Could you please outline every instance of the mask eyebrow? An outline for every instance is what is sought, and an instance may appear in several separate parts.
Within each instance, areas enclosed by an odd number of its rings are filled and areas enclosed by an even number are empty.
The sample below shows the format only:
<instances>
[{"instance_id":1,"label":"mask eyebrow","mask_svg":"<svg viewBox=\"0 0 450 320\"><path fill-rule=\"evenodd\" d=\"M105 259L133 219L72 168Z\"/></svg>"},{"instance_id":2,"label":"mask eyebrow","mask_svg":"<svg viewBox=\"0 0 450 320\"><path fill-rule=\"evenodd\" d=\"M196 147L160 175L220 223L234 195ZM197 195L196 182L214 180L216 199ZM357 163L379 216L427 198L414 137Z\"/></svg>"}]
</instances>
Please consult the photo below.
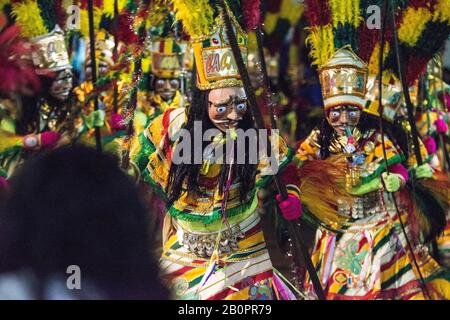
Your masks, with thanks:
<instances>
[{"instance_id":1,"label":"mask eyebrow","mask_svg":"<svg viewBox=\"0 0 450 320\"><path fill-rule=\"evenodd\" d=\"M227 105L233 100L233 96L228 96L230 97L224 100L219 101L213 104L218 105L222 105L226 104Z\"/></svg>"},{"instance_id":2,"label":"mask eyebrow","mask_svg":"<svg viewBox=\"0 0 450 320\"><path fill-rule=\"evenodd\" d=\"M338 106L340 107L335 107L331 109L330 108L330 112L335 111L339 112L348 111L359 111L361 110L357 107L353 106Z\"/></svg>"}]
</instances>

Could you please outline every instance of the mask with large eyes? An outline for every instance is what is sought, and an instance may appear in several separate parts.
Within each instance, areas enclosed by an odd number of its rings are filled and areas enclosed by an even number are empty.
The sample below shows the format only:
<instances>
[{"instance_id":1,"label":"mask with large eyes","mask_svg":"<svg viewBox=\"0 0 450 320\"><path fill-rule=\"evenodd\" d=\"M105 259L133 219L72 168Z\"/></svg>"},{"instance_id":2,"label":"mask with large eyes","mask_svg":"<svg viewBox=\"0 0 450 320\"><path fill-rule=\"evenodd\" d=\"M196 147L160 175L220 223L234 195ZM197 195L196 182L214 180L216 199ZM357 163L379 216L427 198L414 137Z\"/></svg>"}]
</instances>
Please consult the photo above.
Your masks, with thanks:
<instances>
[{"instance_id":1,"label":"mask with large eyes","mask_svg":"<svg viewBox=\"0 0 450 320\"><path fill-rule=\"evenodd\" d=\"M113 55L114 41L111 35L106 34L101 31L96 35L95 45L95 49L96 65L97 77L102 77L107 75L111 69L114 64ZM86 42L86 50L85 73L86 79L91 80L92 78L92 71L90 43L88 39ZM121 52L122 45L123 44L119 43L117 48L118 52Z\"/></svg>"},{"instance_id":2,"label":"mask with large eyes","mask_svg":"<svg viewBox=\"0 0 450 320\"><path fill-rule=\"evenodd\" d=\"M163 100L166 101L173 99L177 91L180 87L180 80L176 78L156 78L154 84L155 92L159 95L160 95Z\"/></svg>"},{"instance_id":3,"label":"mask with large eyes","mask_svg":"<svg viewBox=\"0 0 450 320\"><path fill-rule=\"evenodd\" d=\"M215 105L217 114L220 115L224 115L228 113L232 109L234 104L234 108L236 111L236 113L244 113L247 109L247 100L244 98L236 98L237 101L229 104L225 104Z\"/></svg>"},{"instance_id":4,"label":"mask with large eyes","mask_svg":"<svg viewBox=\"0 0 450 320\"><path fill-rule=\"evenodd\" d=\"M247 99L242 88L235 87L237 88L230 88L216 89L211 91L209 97L209 101L208 114L210 119L218 129L225 131L232 128L237 128L239 123L243 118L247 110Z\"/></svg>"},{"instance_id":5,"label":"mask with large eyes","mask_svg":"<svg viewBox=\"0 0 450 320\"><path fill-rule=\"evenodd\" d=\"M335 130L339 135L345 135L348 128L351 131L358 125L361 114L361 110L359 108L352 106L337 106L339 107L334 107L329 110L327 116L327 120L329 123Z\"/></svg>"},{"instance_id":6,"label":"mask with large eyes","mask_svg":"<svg viewBox=\"0 0 450 320\"><path fill-rule=\"evenodd\" d=\"M97 62L96 66L97 72L97 77L102 77L108 74L111 64L112 66L112 61L110 62L107 61L101 57L100 58ZM85 63L85 73L86 79L91 80L92 78L92 69L91 60L92 59L88 58Z\"/></svg>"},{"instance_id":7,"label":"mask with large eyes","mask_svg":"<svg viewBox=\"0 0 450 320\"><path fill-rule=\"evenodd\" d=\"M72 73L71 69L65 69L57 73L56 78L54 79L50 88L50 95L60 101L64 101L67 100L72 89L73 79Z\"/></svg>"}]
</instances>

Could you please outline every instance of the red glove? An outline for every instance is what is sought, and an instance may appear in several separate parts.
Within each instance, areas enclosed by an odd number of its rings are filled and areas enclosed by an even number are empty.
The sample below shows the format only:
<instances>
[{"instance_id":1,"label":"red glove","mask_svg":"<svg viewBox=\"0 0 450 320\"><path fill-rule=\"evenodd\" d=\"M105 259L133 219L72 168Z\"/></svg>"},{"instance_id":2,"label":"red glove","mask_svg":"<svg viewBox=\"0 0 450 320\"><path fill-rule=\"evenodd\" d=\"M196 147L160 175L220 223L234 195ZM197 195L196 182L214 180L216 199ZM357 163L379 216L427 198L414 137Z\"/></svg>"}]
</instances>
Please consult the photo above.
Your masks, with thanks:
<instances>
[{"instance_id":1,"label":"red glove","mask_svg":"<svg viewBox=\"0 0 450 320\"><path fill-rule=\"evenodd\" d=\"M0 191L1 189L5 189L9 186L9 182L4 177L0 176Z\"/></svg>"},{"instance_id":2,"label":"red glove","mask_svg":"<svg viewBox=\"0 0 450 320\"><path fill-rule=\"evenodd\" d=\"M388 169L389 172L398 174L402 176L405 183L408 182L409 178L409 175L408 170L401 164L398 163L391 165Z\"/></svg>"},{"instance_id":3,"label":"red glove","mask_svg":"<svg viewBox=\"0 0 450 320\"><path fill-rule=\"evenodd\" d=\"M126 128L126 126L124 122L124 119L120 114L116 113L112 113L110 118L109 123L112 129L117 130L125 130Z\"/></svg>"},{"instance_id":4,"label":"red glove","mask_svg":"<svg viewBox=\"0 0 450 320\"><path fill-rule=\"evenodd\" d=\"M301 203L300 199L296 196L291 194L289 194L287 199L281 201L281 196L279 195L276 196L276 200L279 202L279 206L281 211L284 218L289 221L294 220L300 218L303 212Z\"/></svg>"},{"instance_id":5,"label":"red glove","mask_svg":"<svg viewBox=\"0 0 450 320\"><path fill-rule=\"evenodd\" d=\"M434 122L434 124L436 127L436 131L440 134L444 134L446 133L448 128L446 123L445 123L444 119L440 118Z\"/></svg>"},{"instance_id":6,"label":"red glove","mask_svg":"<svg viewBox=\"0 0 450 320\"><path fill-rule=\"evenodd\" d=\"M423 141L424 144L428 154L431 155L435 153L437 149L436 144L436 142L434 138L430 136L427 136Z\"/></svg>"},{"instance_id":7,"label":"red glove","mask_svg":"<svg viewBox=\"0 0 450 320\"><path fill-rule=\"evenodd\" d=\"M43 147L51 147L55 146L61 137L62 136L58 133L53 131L47 131L40 133L40 146Z\"/></svg>"},{"instance_id":8,"label":"red glove","mask_svg":"<svg viewBox=\"0 0 450 320\"><path fill-rule=\"evenodd\" d=\"M45 131L39 134L32 134L26 135L23 139L23 144L26 149L38 149L41 147L54 147L61 137L62 136L58 133L53 131Z\"/></svg>"}]
</instances>

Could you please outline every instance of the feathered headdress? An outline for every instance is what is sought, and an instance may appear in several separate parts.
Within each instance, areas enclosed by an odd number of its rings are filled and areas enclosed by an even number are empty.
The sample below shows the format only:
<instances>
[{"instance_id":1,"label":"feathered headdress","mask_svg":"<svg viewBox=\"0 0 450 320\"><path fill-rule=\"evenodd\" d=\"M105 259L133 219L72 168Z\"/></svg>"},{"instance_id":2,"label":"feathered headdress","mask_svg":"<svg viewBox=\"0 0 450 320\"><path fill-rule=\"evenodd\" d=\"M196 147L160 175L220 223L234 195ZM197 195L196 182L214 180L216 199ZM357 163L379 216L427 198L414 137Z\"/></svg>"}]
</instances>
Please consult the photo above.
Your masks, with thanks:
<instances>
[{"instance_id":1,"label":"feathered headdress","mask_svg":"<svg viewBox=\"0 0 450 320\"><path fill-rule=\"evenodd\" d=\"M325 109L344 104L353 105L363 110L365 103L367 76L367 63L358 56L358 27L362 20L360 13L360 1L350 0L325 0L313 1L305 1L305 13L309 21L309 34L306 39L311 48L310 53L313 59L313 64L318 65Z\"/></svg>"},{"instance_id":2,"label":"feathered headdress","mask_svg":"<svg viewBox=\"0 0 450 320\"><path fill-rule=\"evenodd\" d=\"M384 1L378 0L374 1L364 0L305 0L305 11L309 24L309 34L306 40L311 47L311 55L313 59L313 63L319 67L329 59L335 50L347 44L351 45L354 52L369 65L369 73L378 74L378 59L380 36L380 31L373 22L377 21L374 12L371 8L376 7L381 8ZM435 0L431 1L415 0L395 0L388 3L395 11L395 21L398 28L398 36L405 64L407 83L412 84L424 70L427 63L440 48L450 33L450 7L447 0ZM386 37L387 41L384 54L384 69L392 73L397 74L397 68L393 50L392 26L386 25Z\"/></svg>"},{"instance_id":3,"label":"feathered headdress","mask_svg":"<svg viewBox=\"0 0 450 320\"><path fill-rule=\"evenodd\" d=\"M307 42L311 49L311 55L314 64L320 68L329 60L336 50L346 45L350 45L352 49L368 66L369 74L373 76L378 74L380 31L374 24L374 11L369 8L375 6L381 9L383 1L355 0L305 0L305 11L309 24ZM398 35L406 72L406 79L408 84L412 84L424 70L427 63L442 45L450 33L450 8L447 0L422 1L418 0L405 1L401 0L388 1L390 6L395 9L395 22L398 27ZM383 68L387 75L395 74L398 78L398 70L393 48L392 26L385 25L386 42L383 54Z\"/></svg>"},{"instance_id":4,"label":"feathered headdress","mask_svg":"<svg viewBox=\"0 0 450 320\"><path fill-rule=\"evenodd\" d=\"M114 6L115 0L105 1L107 0L94 0L93 3L93 7L94 27L95 31L102 29L111 33L112 33L114 14ZM75 0L75 4L79 6L80 10L80 28L79 30L85 39L89 37L89 28L88 5L88 0ZM127 0L117 0L117 5L119 13L124 8L129 1Z\"/></svg>"},{"instance_id":5,"label":"feathered headdress","mask_svg":"<svg viewBox=\"0 0 450 320\"><path fill-rule=\"evenodd\" d=\"M165 15L158 24L150 28L150 43L151 65L152 73L158 77L163 78L167 78L178 77L182 71L184 58L187 48L188 41L182 39L181 28L181 24L175 21L174 13L167 11Z\"/></svg>"},{"instance_id":6,"label":"feathered headdress","mask_svg":"<svg viewBox=\"0 0 450 320\"><path fill-rule=\"evenodd\" d=\"M448 0L438 0L428 1L410 0L406 8L397 14L396 21L398 28L398 33L399 43L405 67L405 75L408 85L412 85L425 70L428 62L438 51L443 45L450 35L450 6ZM387 59L388 68L396 70L392 66L395 60L391 52Z\"/></svg>"},{"instance_id":7,"label":"feathered headdress","mask_svg":"<svg viewBox=\"0 0 450 320\"><path fill-rule=\"evenodd\" d=\"M61 1L42 1L18 0L11 3L11 13L20 29L21 35L26 38L30 38L35 46L32 57L36 68L36 72L40 74L46 74L50 72L71 68L68 56L63 30L59 27L59 23L64 23L64 18L62 14Z\"/></svg>"},{"instance_id":8,"label":"feathered headdress","mask_svg":"<svg viewBox=\"0 0 450 320\"><path fill-rule=\"evenodd\" d=\"M365 105L367 78L367 65L353 51L350 45L347 45L337 50L333 55L319 70L319 77L322 88L322 92L325 110L329 109L336 106L347 105L351 105L363 109Z\"/></svg>"},{"instance_id":9,"label":"feathered headdress","mask_svg":"<svg viewBox=\"0 0 450 320\"><path fill-rule=\"evenodd\" d=\"M181 21L186 32L190 36L197 68L197 87L202 90L243 85L237 67L225 30L224 22L222 14L214 1L201 0L191 1L173 0L174 10L176 14L176 18ZM230 0L226 2L226 6L236 33L237 41L245 62L247 59L247 32L255 27L256 21L259 21L258 10L254 10L259 6L246 1L236 1Z\"/></svg>"}]
</instances>

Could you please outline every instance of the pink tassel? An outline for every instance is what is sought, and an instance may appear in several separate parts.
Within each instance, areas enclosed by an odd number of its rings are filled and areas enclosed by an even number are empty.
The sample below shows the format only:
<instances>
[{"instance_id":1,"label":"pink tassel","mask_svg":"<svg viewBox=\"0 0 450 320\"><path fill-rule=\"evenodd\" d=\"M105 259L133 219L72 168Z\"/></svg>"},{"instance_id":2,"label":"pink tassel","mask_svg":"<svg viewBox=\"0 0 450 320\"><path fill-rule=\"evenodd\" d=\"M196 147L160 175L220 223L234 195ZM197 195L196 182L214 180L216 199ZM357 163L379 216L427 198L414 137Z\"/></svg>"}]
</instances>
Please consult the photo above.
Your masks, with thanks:
<instances>
[{"instance_id":1,"label":"pink tassel","mask_svg":"<svg viewBox=\"0 0 450 320\"><path fill-rule=\"evenodd\" d=\"M124 118L119 114L117 113L112 113L110 118L109 121L111 128L115 130L125 130L127 126L126 126Z\"/></svg>"},{"instance_id":2,"label":"pink tassel","mask_svg":"<svg viewBox=\"0 0 450 320\"><path fill-rule=\"evenodd\" d=\"M245 23L246 31L249 32L257 27L260 23L260 1L258 0L243 0L242 4L244 23Z\"/></svg>"},{"instance_id":3,"label":"pink tassel","mask_svg":"<svg viewBox=\"0 0 450 320\"><path fill-rule=\"evenodd\" d=\"M423 140L423 142L424 144L428 154L430 155L435 153L437 149L436 144L436 143L433 137L429 136Z\"/></svg>"},{"instance_id":4,"label":"pink tassel","mask_svg":"<svg viewBox=\"0 0 450 320\"><path fill-rule=\"evenodd\" d=\"M409 177L408 172L408 170L401 164L396 163L396 164L391 165L388 169L389 172L399 174L404 178L405 182L408 182Z\"/></svg>"},{"instance_id":5,"label":"pink tassel","mask_svg":"<svg viewBox=\"0 0 450 320\"><path fill-rule=\"evenodd\" d=\"M434 122L434 124L436 128L437 133L441 134L445 134L447 132L448 128L448 127L444 119L440 118Z\"/></svg>"}]
</instances>

